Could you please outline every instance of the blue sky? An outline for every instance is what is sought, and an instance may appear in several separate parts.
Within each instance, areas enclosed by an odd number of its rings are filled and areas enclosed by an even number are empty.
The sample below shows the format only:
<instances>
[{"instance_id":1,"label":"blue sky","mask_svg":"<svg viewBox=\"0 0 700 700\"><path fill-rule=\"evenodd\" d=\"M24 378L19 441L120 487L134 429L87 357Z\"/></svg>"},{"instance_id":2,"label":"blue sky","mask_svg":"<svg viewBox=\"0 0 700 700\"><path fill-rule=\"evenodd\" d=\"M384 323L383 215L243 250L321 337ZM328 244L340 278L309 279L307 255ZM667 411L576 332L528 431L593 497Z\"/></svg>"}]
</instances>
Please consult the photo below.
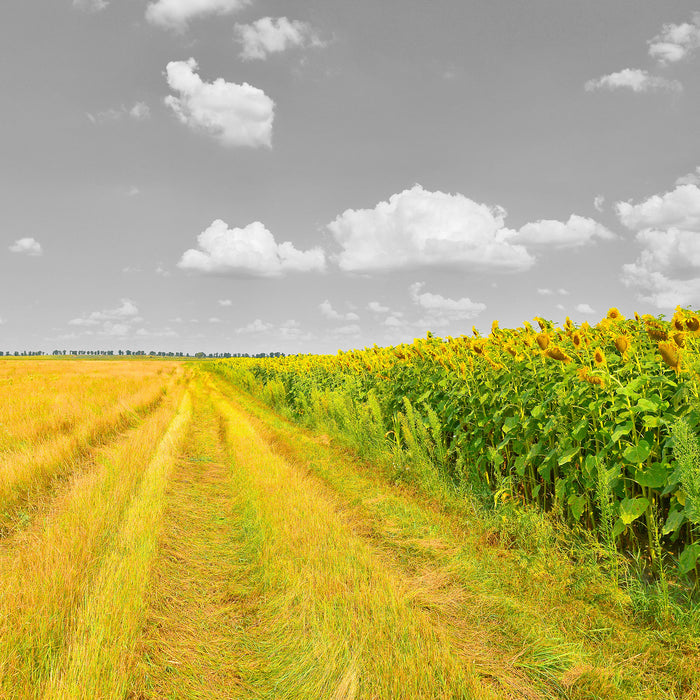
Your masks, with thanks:
<instances>
[{"instance_id":1,"label":"blue sky","mask_svg":"<svg viewBox=\"0 0 700 700\"><path fill-rule=\"evenodd\" d=\"M700 118L700 6L689 2L647 3L625 0L498 2L389 0L384 2L223 0L6 0L0 10L0 50L3 64L0 121L0 343L5 349L114 348L248 352L321 352L405 341L427 332L456 335L492 324L517 325L535 316L595 321L613 304L626 312L666 313L677 304L700 307Z\"/></svg>"}]
</instances>

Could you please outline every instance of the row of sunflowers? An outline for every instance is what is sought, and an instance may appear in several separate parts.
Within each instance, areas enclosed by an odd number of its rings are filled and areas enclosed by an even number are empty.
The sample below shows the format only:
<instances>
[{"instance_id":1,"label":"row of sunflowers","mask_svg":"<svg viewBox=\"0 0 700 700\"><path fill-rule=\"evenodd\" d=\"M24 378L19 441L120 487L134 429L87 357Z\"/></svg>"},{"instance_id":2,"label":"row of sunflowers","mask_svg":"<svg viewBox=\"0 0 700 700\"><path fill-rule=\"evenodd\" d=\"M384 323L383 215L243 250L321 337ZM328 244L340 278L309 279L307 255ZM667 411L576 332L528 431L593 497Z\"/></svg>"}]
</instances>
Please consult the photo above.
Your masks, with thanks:
<instances>
[{"instance_id":1,"label":"row of sunflowers","mask_svg":"<svg viewBox=\"0 0 700 700\"><path fill-rule=\"evenodd\" d=\"M307 421L312 407L338 405L322 397L340 396L353 411L371 403L388 442L411 439L397 419L409 410L431 429L420 434L440 443L438 468L450 482L476 490L489 489L495 498L530 503L596 533L622 551L645 554L651 560L674 557L683 573L694 572L700 555L700 447L695 436L700 428L699 379L700 318L692 311L678 308L671 319L646 315L626 318L614 307L597 325L575 324L569 319L560 327L540 317L515 329L500 328L496 321L486 337L474 329L470 336L439 338L430 334L409 344L349 351L327 356L301 355L282 358L225 360L216 369L231 376L242 371L255 378L247 384L268 396L296 417Z\"/></svg>"}]
</instances>

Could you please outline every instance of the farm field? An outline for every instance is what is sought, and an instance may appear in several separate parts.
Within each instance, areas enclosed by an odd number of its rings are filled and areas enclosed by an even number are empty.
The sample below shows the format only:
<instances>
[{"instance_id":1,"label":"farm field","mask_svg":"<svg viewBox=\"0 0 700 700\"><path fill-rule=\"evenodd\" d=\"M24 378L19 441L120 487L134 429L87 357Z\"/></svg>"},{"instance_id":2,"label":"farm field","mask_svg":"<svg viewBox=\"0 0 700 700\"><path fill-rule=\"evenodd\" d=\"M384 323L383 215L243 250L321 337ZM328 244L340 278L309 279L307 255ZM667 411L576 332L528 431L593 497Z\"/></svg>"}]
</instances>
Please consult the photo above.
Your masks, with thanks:
<instances>
[{"instance_id":1,"label":"farm field","mask_svg":"<svg viewBox=\"0 0 700 700\"><path fill-rule=\"evenodd\" d=\"M339 396L317 396L307 404L336 418L323 424L291 410L282 376L271 375L273 366L288 373L291 366L273 360L227 360L222 362L5 360L0 366L0 698L327 698L331 699L410 698L696 698L700 684L698 622L690 599L668 611L639 608L645 594L620 572L611 574L613 553L580 530L572 541L566 514L558 520L516 501L517 484L489 510L480 498L430 470L429 459L443 457L435 426L426 428L425 441L411 447L408 427L402 449L383 461L379 443L363 453L340 429ZM374 438L355 413L355 427L369 444ZM672 588L688 580L669 575Z\"/></svg>"}]
</instances>

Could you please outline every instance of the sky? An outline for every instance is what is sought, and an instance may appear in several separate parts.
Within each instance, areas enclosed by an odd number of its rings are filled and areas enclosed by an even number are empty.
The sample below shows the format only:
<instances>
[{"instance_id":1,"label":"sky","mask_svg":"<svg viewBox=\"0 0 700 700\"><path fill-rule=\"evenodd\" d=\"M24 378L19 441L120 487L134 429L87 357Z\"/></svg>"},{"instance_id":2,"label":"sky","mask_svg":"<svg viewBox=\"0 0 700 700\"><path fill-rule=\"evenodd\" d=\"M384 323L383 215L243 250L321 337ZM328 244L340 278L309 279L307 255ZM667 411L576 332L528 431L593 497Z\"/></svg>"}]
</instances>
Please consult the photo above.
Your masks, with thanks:
<instances>
[{"instance_id":1,"label":"sky","mask_svg":"<svg viewBox=\"0 0 700 700\"><path fill-rule=\"evenodd\" d=\"M596 323L614 305L624 313L670 313L676 305L700 308L700 4L597 0L382 0L3 0L0 15L0 350L121 349L166 351L317 353L406 342L429 331L444 337L489 330L492 320L511 328L535 317Z\"/></svg>"}]
</instances>

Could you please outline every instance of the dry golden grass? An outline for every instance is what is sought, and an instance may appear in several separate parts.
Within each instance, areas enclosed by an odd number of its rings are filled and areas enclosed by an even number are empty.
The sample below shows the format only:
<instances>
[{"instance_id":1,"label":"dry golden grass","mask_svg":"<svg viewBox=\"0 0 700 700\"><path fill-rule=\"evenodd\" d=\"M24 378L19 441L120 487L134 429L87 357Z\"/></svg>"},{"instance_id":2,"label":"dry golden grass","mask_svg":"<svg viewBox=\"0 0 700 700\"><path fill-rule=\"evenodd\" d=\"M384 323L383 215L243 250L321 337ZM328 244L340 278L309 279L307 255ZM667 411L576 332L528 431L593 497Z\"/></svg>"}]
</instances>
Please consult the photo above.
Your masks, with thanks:
<instances>
[{"instance_id":1,"label":"dry golden grass","mask_svg":"<svg viewBox=\"0 0 700 700\"><path fill-rule=\"evenodd\" d=\"M175 363L159 365L147 362L91 362L37 360L21 362L0 362L0 536L22 523L33 504L56 479L64 478L87 453L93 447L134 425L157 406L183 369Z\"/></svg>"},{"instance_id":2,"label":"dry golden grass","mask_svg":"<svg viewBox=\"0 0 700 700\"><path fill-rule=\"evenodd\" d=\"M30 526L0 544L0 698L44 698L44 684L61 668L61 657L78 621L78 612L94 587L105 556L115 545L115 531L132 499L142 486L144 470L169 423L181 394L182 390L174 393L137 427L111 444L97 450L89 464L73 476Z\"/></svg>"}]
</instances>

